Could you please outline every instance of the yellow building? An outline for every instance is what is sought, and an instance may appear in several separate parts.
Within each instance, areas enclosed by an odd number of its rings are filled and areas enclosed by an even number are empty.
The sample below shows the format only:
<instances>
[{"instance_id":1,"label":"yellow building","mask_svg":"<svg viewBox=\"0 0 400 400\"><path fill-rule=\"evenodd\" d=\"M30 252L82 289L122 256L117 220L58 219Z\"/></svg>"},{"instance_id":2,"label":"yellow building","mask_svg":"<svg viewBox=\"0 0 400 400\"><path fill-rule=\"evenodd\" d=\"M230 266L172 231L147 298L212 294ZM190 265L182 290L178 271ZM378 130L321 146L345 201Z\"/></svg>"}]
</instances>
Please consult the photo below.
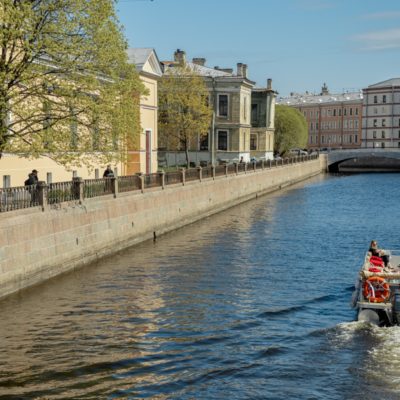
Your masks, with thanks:
<instances>
[{"instance_id":1,"label":"yellow building","mask_svg":"<svg viewBox=\"0 0 400 400\"><path fill-rule=\"evenodd\" d=\"M125 175L141 172L146 174L156 172L158 167L157 155L158 145L158 133L157 129L158 119L158 91L157 93L158 81L162 75L160 63L154 49L148 48L130 48L128 52L129 61L135 65L140 77L149 94L142 96L140 103L141 134L137 141L128 151L127 163L123 170Z\"/></svg>"},{"instance_id":2,"label":"yellow building","mask_svg":"<svg viewBox=\"0 0 400 400\"><path fill-rule=\"evenodd\" d=\"M157 172L157 83L162 74L161 67L154 49L129 49L128 54L130 62L134 63L141 79L148 91L146 95L141 98L140 105L141 133L139 138L127 150L127 160L125 164L121 162L111 166L119 175L130 175L138 172L147 173ZM50 157L42 156L35 159L30 159L16 154L4 153L0 159L0 187L23 186L30 172L34 169L38 170L39 181L46 181L47 183L67 181L71 180L75 175L85 179L102 178L106 165L94 165L90 168L84 166L67 168L59 164Z\"/></svg>"}]
</instances>

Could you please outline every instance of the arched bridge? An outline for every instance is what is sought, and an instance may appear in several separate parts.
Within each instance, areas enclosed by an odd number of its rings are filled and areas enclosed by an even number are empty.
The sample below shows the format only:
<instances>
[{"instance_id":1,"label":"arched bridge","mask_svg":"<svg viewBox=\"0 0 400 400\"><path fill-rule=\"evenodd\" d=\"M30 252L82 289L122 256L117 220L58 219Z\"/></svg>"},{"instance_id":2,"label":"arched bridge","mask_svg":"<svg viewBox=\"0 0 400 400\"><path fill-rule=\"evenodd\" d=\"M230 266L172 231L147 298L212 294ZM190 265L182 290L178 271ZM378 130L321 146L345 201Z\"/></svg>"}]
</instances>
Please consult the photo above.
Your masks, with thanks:
<instances>
[{"instance_id":1,"label":"arched bridge","mask_svg":"<svg viewBox=\"0 0 400 400\"><path fill-rule=\"evenodd\" d=\"M327 157L327 167L330 172L344 172L351 171L355 172L368 171L372 171L391 172L396 171L400 172L400 149L394 148L362 148L364 149L340 150L336 150L328 152Z\"/></svg>"}]
</instances>

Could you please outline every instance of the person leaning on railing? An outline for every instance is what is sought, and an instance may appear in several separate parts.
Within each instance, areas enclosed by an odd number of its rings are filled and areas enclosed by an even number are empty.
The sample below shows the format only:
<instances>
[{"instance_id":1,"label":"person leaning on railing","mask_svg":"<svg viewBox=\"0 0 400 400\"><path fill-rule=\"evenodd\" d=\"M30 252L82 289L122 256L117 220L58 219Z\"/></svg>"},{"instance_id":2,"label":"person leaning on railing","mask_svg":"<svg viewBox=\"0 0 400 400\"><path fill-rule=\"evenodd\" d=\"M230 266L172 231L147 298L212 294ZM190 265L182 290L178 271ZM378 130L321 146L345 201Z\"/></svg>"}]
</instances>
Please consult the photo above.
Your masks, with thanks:
<instances>
[{"instance_id":1,"label":"person leaning on railing","mask_svg":"<svg viewBox=\"0 0 400 400\"><path fill-rule=\"evenodd\" d=\"M25 180L24 184L31 195L31 205L34 205L38 203L38 191L36 186L39 180L38 177L38 172L35 168L28 176L28 180Z\"/></svg>"}]
</instances>

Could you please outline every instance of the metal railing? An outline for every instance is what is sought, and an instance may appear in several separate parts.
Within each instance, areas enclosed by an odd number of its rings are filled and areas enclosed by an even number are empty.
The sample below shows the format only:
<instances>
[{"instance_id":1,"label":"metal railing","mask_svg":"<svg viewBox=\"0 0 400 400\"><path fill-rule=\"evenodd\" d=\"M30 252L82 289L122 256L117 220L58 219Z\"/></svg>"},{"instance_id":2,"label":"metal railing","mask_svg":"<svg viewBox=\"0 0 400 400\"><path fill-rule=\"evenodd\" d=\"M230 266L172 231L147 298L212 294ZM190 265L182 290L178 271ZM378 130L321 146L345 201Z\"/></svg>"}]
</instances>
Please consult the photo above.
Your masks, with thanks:
<instances>
[{"instance_id":1,"label":"metal railing","mask_svg":"<svg viewBox=\"0 0 400 400\"><path fill-rule=\"evenodd\" d=\"M121 192L127 192L131 191L140 190L141 189L141 185L140 178L138 175L132 175L130 176L121 176L117 178L118 184L118 191Z\"/></svg>"},{"instance_id":2,"label":"metal railing","mask_svg":"<svg viewBox=\"0 0 400 400\"><path fill-rule=\"evenodd\" d=\"M144 188L150 188L157 187L161 186L161 174L159 173L151 173L153 174L143 175L144 183Z\"/></svg>"},{"instance_id":3,"label":"metal railing","mask_svg":"<svg viewBox=\"0 0 400 400\"><path fill-rule=\"evenodd\" d=\"M173 184L182 183L182 172L180 171L173 171L171 172L167 172L165 175L165 184L168 185Z\"/></svg>"},{"instance_id":4,"label":"metal railing","mask_svg":"<svg viewBox=\"0 0 400 400\"><path fill-rule=\"evenodd\" d=\"M211 179L215 177L230 176L246 172L252 173L257 170L273 168L290 165L312 160L318 159L319 155L309 155L277 160L267 160L248 163L224 164L213 167L209 166L202 168L192 168L164 173L160 172L146 175L140 175L122 176L115 178L85 179L76 178L72 181L52 183L47 186L43 181L36 185L0 189L0 212L10 211L37 206L51 205L71 201L80 201L84 199L113 194L115 196L120 192L129 192L175 184L199 180Z\"/></svg>"},{"instance_id":5,"label":"metal railing","mask_svg":"<svg viewBox=\"0 0 400 400\"><path fill-rule=\"evenodd\" d=\"M66 182L61 182L51 183L48 185L48 189L47 198L48 204L55 204L70 201L79 200L79 193L74 188L74 181L68 181Z\"/></svg>"},{"instance_id":6,"label":"metal railing","mask_svg":"<svg viewBox=\"0 0 400 400\"><path fill-rule=\"evenodd\" d=\"M88 179L83 181L83 198L91 198L111 194L113 194L113 178L101 178L99 179Z\"/></svg>"},{"instance_id":7,"label":"metal railing","mask_svg":"<svg viewBox=\"0 0 400 400\"><path fill-rule=\"evenodd\" d=\"M9 211L27 208L32 207L40 205L39 204L38 190L37 185L28 185L30 186L16 187L0 189L0 212Z\"/></svg>"}]
</instances>

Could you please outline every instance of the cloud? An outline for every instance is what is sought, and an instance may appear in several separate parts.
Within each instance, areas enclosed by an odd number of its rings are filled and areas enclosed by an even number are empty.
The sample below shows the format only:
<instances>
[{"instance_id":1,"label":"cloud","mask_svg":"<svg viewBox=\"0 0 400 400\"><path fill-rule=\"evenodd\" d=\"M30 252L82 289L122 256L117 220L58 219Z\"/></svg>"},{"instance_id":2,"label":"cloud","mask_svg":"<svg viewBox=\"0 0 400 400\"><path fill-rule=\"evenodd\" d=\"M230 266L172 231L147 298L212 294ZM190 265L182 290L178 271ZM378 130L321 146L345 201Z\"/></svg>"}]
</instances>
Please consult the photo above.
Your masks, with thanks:
<instances>
[{"instance_id":1,"label":"cloud","mask_svg":"<svg viewBox=\"0 0 400 400\"><path fill-rule=\"evenodd\" d=\"M382 12L376 13L366 14L362 16L363 19L376 20L380 20L395 19L400 18L400 11L385 11L387 12Z\"/></svg>"},{"instance_id":2,"label":"cloud","mask_svg":"<svg viewBox=\"0 0 400 400\"><path fill-rule=\"evenodd\" d=\"M361 43L361 50L370 51L377 51L382 50L395 49L400 48L400 28L394 28L396 29L385 30L381 31L369 32L362 34L357 35L353 37L353 41L354 40Z\"/></svg>"}]
</instances>

